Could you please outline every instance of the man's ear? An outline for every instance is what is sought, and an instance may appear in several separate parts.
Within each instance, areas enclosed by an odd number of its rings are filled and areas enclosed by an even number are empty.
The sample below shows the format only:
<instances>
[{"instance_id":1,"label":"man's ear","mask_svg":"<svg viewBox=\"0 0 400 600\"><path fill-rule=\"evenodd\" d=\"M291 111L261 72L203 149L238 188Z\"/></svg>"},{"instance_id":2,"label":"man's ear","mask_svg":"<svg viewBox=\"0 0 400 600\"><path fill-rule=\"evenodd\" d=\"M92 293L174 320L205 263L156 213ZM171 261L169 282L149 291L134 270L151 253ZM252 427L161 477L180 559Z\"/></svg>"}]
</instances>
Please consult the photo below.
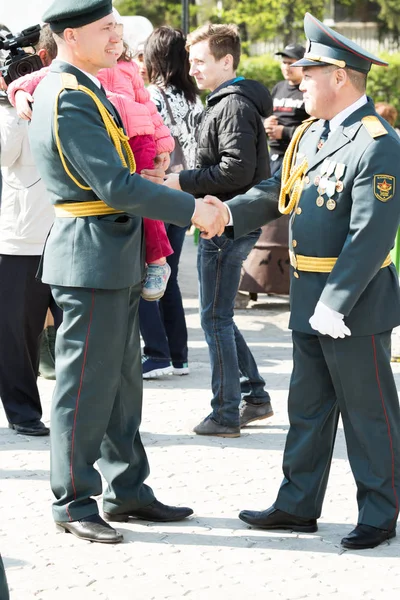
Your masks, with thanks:
<instances>
[{"instance_id":1,"label":"man's ear","mask_svg":"<svg viewBox=\"0 0 400 600\"><path fill-rule=\"evenodd\" d=\"M231 54L227 54L223 59L224 63L223 62L225 70L233 69L233 57Z\"/></svg>"},{"instance_id":2,"label":"man's ear","mask_svg":"<svg viewBox=\"0 0 400 600\"><path fill-rule=\"evenodd\" d=\"M51 60L49 60L48 54L46 49L39 49L36 54L40 58L43 65L44 66L49 66Z\"/></svg>"},{"instance_id":3,"label":"man's ear","mask_svg":"<svg viewBox=\"0 0 400 600\"><path fill-rule=\"evenodd\" d=\"M63 33L63 37L66 43L74 43L76 40L76 33L75 29L71 28L66 28Z\"/></svg>"},{"instance_id":4,"label":"man's ear","mask_svg":"<svg viewBox=\"0 0 400 600\"><path fill-rule=\"evenodd\" d=\"M345 69L340 68L336 70L335 71L335 75L336 81L338 85L342 86L346 83L348 79L348 75Z\"/></svg>"}]
</instances>

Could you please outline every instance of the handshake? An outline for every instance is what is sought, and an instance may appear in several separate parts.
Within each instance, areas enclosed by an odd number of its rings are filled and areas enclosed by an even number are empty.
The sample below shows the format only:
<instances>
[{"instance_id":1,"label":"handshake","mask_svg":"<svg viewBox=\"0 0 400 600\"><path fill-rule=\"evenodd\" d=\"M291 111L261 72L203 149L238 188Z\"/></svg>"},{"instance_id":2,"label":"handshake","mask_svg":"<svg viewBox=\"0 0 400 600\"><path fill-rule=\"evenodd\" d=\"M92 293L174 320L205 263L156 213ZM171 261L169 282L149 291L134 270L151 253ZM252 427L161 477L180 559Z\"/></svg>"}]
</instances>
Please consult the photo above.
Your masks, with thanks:
<instances>
[{"instance_id":1,"label":"handshake","mask_svg":"<svg viewBox=\"0 0 400 600\"><path fill-rule=\"evenodd\" d=\"M207 195L202 199L195 199L195 211L192 217L192 223L200 230L202 238L209 239L216 235L221 235L223 232L230 219L230 214L224 203L214 196Z\"/></svg>"},{"instance_id":2,"label":"handshake","mask_svg":"<svg viewBox=\"0 0 400 600\"><path fill-rule=\"evenodd\" d=\"M230 219L230 213L224 203L214 196L206 195L203 199L199 198L195 200L195 210L191 220L193 224L199 229L203 238L209 239L217 235L221 235ZM169 156L166 152L156 158L156 168L153 170L141 170L141 176L148 180L158 184L162 184L172 189L180 191L179 174L171 173L165 176L165 171L168 167L169 163Z\"/></svg>"}]
</instances>

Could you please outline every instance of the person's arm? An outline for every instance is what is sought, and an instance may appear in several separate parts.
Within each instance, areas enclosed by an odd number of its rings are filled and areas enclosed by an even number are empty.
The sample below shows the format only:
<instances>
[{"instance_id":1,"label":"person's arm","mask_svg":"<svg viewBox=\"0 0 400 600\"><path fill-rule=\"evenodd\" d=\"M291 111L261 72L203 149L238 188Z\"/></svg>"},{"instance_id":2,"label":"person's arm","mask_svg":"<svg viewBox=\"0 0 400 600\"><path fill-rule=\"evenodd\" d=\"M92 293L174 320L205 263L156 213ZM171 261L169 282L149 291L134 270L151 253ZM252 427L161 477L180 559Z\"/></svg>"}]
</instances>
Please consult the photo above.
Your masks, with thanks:
<instances>
[{"instance_id":1,"label":"person's arm","mask_svg":"<svg viewBox=\"0 0 400 600\"><path fill-rule=\"evenodd\" d=\"M234 240L282 216L278 209L278 202L281 182L279 170L274 176L264 181L250 189L247 193L240 195L224 203L229 209L232 218L233 232Z\"/></svg>"},{"instance_id":2,"label":"person's arm","mask_svg":"<svg viewBox=\"0 0 400 600\"><path fill-rule=\"evenodd\" d=\"M293 136L294 133L300 123L297 125L287 126L283 126L282 129L282 134L281 139L286 141L290 141Z\"/></svg>"},{"instance_id":3,"label":"person's arm","mask_svg":"<svg viewBox=\"0 0 400 600\"><path fill-rule=\"evenodd\" d=\"M343 248L328 279L319 300L329 307L347 317L352 309L369 283L378 272L392 247L400 221L400 192L399 187L400 165L400 143L388 135L371 141L360 159L358 173L355 178L352 190L352 202L349 231ZM388 185L392 185L393 196L386 201L379 200L373 192L378 192L374 176L385 174Z\"/></svg>"},{"instance_id":4,"label":"person's arm","mask_svg":"<svg viewBox=\"0 0 400 600\"><path fill-rule=\"evenodd\" d=\"M27 123L19 118L14 108L7 106L0 106L0 123L1 167L12 167L15 162L20 156L24 139L27 134Z\"/></svg>"},{"instance_id":5,"label":"person's arm","mask_svg":"<svg viewBox=\"0 0 400 600\"><path fill-rule=\"evenodd\" d=\"M148 90L145 88L143 80L139 75L137 65L133 63L137 70L137 81L135 78L135 85L138 80L138 82L135 88L136 99L143 104L147 108L154 127L154 133L157 151L157 155L163 154L167 152L170 153L174 150L175 142L171 134L169 129L165 124L163 116L159 113L159 107L153 100Z\"/></svg>"},{"instance_id":6,"label":"person's arm","mask_svg":"<svg viewBox=\"0 0 400 600\"><path fill-rule=\"evenodd\" d=\"M35 71L26 75L15 80L10 83L7 89L7 94L10 102L15 108L15 95L18 90L22 90L31 95L33 94L37 86L40 82L47 74L49 71L49 67L45 67L37 71Z\"/></svg>"},{"instance_id":7,"label":"person's arm","mask_svg":"<svg viewBox=\"0 0 400 600\"><path fill-rule=\"evenodd\" d=\"M238 189L242 189L252 182L257 165L257 137L260 125L260 118L257 112L243 103L239 111L235 102L229 102L224 107L218 119L214 142L219 158L218 164L203 168L180 171L179 176L179 182L182 189L196 196L225 194L233 192Z\"/></svg>"},{"instance_id":8,"label":"person's arm","mask_svg":"<svg viewBox=\"0 0 400 600\"><path fill-rule=\"evenodd\" d=\"M60 95L58 110L58 124L63 153L72 172L85 185L90 185L96 195L114 208L131 214L169 222L182 226L189 224L195 208L194 199L190 194L168 190L163 187L160 194L160 188L136 174L131 175L128 169L121 164L121 159L111 142L99 113L91 98L80 91L69 90Z\"/></svg>"}]
</instances>

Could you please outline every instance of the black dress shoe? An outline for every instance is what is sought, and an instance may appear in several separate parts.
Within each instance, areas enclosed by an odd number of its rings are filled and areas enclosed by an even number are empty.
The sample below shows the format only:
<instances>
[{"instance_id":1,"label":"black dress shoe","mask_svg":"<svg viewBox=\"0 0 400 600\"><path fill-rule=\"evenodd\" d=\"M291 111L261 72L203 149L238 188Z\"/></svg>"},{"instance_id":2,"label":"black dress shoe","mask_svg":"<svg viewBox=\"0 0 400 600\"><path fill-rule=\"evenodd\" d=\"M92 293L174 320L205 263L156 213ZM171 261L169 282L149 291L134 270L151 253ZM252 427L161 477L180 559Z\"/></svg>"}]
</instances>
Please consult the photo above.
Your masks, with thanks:
<instances>
[{"instance_id":1,"label":"black dress shoe","mask_svg":"<svg viewBox=\"0 0 400 600\"><path fill-rule=\"evenodd\" d=\"M186 507L177 507L165 505L155 499L151 504L145 507L133 510L128 513L124 513L114 514L105 512L104 517L106 521L123 522L127 522L130 518L135 519L158 522L166 522L179 521L193 514L193 509Z\"/></svg>"},{"instance_id":2,"label":"black dress shoe","mask_svg":"<svg viewBox=\"0 0 400 600\"><path fill-rule=\"evenodd\" d=\"M46 436L50 434L50 429L44 425L43 421L38 420L32 421L21 423L15 424L9 423L8 428L15 430L17 434L35 436Z\"/></svg>"},{"instance_id":3,"label":"black dress shoe","mask_svg":"<svg viewBox=\"0 0 400 600\"><path fill-rule=\"evenodd\" d=\"M273 506L263 511L253 511L245 510L240 512L239 518L246 523L255 527L272 530L281 529L302 532L316 532L318 528L316 519L307 519L290 514L275 508Z\"/></svg>"},{"instance_id":4,"label":"black dress shoe","mask_svg":"<svg viewBox=\"0 0 400 600\"><path fill-rule=\"evenodd\" d=\"M358 524L354 530L341 540L341 544L346 548L351 549L364 549L373 548L390 539L396 536L396 529L389 530L385 530L362 524Z\"/></svg>"},{"instance_id":5,"label":"black dress shoe","mask_svg":"<svg viewBox=\"0 0 400 600\"><path fill-rule=\"evenodd\" d=\"M103 543L118 543L123 541L123 535L105 522L100 516L96 514L77 521L67 522L56 522L57 529L64 531L66 533L71 533L77 537L89 541Z\"/></svg>"}]
</instances>

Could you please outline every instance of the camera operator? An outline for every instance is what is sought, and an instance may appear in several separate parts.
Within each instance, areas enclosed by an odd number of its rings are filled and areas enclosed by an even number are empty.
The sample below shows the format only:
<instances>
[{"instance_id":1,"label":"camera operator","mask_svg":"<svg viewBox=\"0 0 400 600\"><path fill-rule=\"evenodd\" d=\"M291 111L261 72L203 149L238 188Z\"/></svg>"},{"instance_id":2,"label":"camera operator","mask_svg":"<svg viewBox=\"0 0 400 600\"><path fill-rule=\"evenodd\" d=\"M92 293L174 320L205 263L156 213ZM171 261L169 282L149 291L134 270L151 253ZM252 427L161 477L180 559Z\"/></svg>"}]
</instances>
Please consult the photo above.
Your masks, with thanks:
<instances>
[{"instance_id":1,"label":"camera operator","mask_svg":"<svg viewBox=\"0 0 400 600\"><path fill-rule=\"evenodd\" d=\"M0 104L1 164L3 187L0 219L0 394L10 427L18 433L28 435L49 435L49 429L41 422L42 410L36 379L38 370L40 339L48 307L54 305L49 286L35 279L46 237L52 225L54 213L44 186L36 169L29 145L27 122L19 118L14 108L4 98ZM58 52L50 29L44 25L35 48L41 65L48 66ZM19 72L12 63L5 76ZM4 90L7 86L5 79L0 76L0 88ZM26 54L28 69L33 64ZM23 55L17 59L23 67Z\"/></svg>"}]
</instances>

